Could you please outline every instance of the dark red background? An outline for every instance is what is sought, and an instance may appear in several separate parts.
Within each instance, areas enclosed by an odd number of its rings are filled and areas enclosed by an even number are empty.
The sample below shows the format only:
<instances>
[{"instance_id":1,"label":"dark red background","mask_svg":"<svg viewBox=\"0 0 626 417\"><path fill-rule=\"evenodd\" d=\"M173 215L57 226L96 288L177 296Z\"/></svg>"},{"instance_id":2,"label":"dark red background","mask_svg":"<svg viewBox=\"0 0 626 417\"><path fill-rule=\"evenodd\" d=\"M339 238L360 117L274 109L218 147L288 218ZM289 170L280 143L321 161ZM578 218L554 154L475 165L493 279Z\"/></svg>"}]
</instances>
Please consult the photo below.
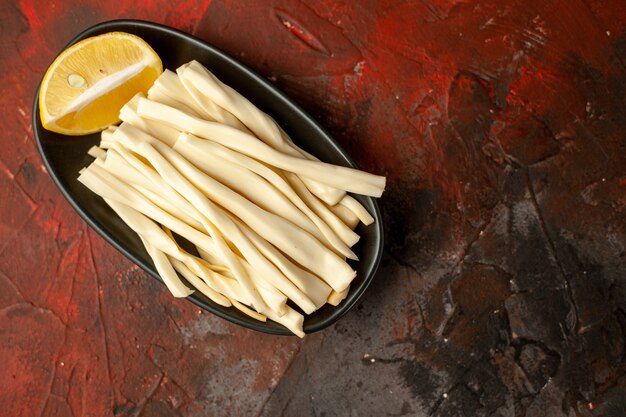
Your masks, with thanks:
<instances>
[{"instance_id":1,"label":"dark red background","mask_svg":"<svg viewBox=\"0 0 626 417\"><path fill-rule=\"evenodd\" d=\"M626 6L622 0L501 0L347 1L183 1L131 0L73 2L1 1L0 110L0 414L8 416L525 416L624 415L626 392L626 225ZM31 106L37 83L60 48L78 32L95 23L116 18L138 18L164 23L189 32L231 53L273 81L326 125L364 169L388 176L388 189L382 200L387 242L384 260L374 284L357 307L336 325L303 341L244 330L172 298L165 289L107 245L78 218L53 185L37 153L31 129Z\"/></svg>"}]
</instances>

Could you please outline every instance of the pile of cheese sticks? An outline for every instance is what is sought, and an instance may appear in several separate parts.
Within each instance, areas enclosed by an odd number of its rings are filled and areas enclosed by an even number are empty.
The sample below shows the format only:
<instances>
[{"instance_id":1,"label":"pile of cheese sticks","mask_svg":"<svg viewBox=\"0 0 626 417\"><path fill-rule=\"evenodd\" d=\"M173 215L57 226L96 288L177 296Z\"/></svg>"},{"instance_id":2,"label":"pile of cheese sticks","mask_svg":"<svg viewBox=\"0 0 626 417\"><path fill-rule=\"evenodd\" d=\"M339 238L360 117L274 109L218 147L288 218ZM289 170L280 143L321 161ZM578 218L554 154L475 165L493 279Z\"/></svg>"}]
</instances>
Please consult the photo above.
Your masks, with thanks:
<instances>
[{"instance_id":1,"label":"pile of cheese sticks","mask_svg":"<svg viewBox=\"0 0 626 417\"><path fill-rule=\"evenodd\" d=\"M138 94L120 112L121 125L103 131L100 146L89 150L95 161L80 172L79 181L101 197L141 238L161 277L174 296L185 297L197 290L217 304L234 307L262 322L268 318L283 325L299 336L303 336L303 313L310 314L327 303L338 305L345 297L356 274L346 260L357 259L351 248L360 238L353 230L360 221L369 226L374 220L364 207L346 192L380 197L385 187L385 178L349 168L324 163L296 146L275 121L194 60L173 72L166 70L157 80L146 96ZM183 250L174 238L175 233L195 245L198 256Z\"/></svg>"}]
</instances>

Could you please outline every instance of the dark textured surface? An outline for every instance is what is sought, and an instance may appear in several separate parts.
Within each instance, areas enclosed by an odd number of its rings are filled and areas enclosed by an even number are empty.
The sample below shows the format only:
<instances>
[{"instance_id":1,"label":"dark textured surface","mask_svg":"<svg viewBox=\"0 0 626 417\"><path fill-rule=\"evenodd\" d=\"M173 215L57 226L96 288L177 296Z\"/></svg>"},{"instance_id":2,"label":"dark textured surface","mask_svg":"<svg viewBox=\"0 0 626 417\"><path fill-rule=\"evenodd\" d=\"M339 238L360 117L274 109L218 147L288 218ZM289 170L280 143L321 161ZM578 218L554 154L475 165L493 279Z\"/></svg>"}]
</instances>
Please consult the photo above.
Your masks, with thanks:
<instances>
[{"instance_id":1,"label":"dark textured surface","mask_svg":"<svg viewBox=\"0 0 626 417\"><path fill-rule=\"evenodd\" d=\"M251 2L190 0L171 5L167 1L53 2L44 10L33 0L0 3L2 118L0 165L0 344L0 405L7 416L390 416L624 416L626 405L626 254L626 9L622 1L461 1L385 2L281 1ZM29 111L36 84L55 54L75 33L96 22L115 18L144 18L186 30L236 56L277 84L326 125L363 168L388 175L389 187L381 203L386 227L386 253L380 272L360 304L332 328L301 341L260 334L235 327L167 294L165 288L145 275L86 228L61 197L44 170L33 143Z\"/></svg>"}]
</instances>

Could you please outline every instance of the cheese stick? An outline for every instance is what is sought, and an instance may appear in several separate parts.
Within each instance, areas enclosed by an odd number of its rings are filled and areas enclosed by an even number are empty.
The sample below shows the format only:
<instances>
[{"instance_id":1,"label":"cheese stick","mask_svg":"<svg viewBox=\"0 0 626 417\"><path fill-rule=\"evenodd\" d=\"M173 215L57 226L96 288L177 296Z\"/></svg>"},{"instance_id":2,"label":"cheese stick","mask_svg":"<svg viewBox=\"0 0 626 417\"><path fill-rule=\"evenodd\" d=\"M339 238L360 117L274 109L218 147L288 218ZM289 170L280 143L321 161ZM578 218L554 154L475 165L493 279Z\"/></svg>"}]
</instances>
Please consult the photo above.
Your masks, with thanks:
<instances>
[{"instance_id":1,"label":"cheese stick","mask_svg":"<svg viewBox=\"0 0 626 417\"><path fill-rule=\"evenodd\" d=\"M260 110L246 98L229 86L223 83L202 65L196 61L192 61L178 68L177 72L184 85L191 86L196 91L234 115L263 142L282 152L299 158L303 158L303 151L296 147L274 120L268 115ZM303 178L312 192L329 204L335 204L345 195L344 191L329 186L312 179Z\"/></svg>"},{"instance_id":2,"label":"cheese stick","mask_svg":"<svg viewBox=\"0 0 626 417\"><path fill-rule=\"evenodd\" d=\"M167 153L168 160L199 189L206 195L226 208L252 227L264 238L293 259L321 277L332 280L331 286L340 291L347 286L355 274L348 264L331 251L326 248L316 239L306 232L272 213L267 212L252 204L238 194L206 175L190 164L186 163L182 156L169 150L164 146L155 143L156 148L163 153ZM146 149L149 145L144 142L140 146Z\"/></svg>"},{"instance_id":3,"label":"cheese stick","mask_svg":"<svg viewBox=\"0 0 626 417\"><path fill-rule=\"evenodd\" d=\"M192 237L191 241L197 237L196 230L154 205L137 193L133 189L104 170L92 164L89 168L80 175L79 180L104 198L116 199L120 198L122 203L127 203L132 207L150 217L186 238L185 233ZM252 301L255 308L260 312L264 312L267 308L242 266L239 260L226 243L221 235L212 223L206 221L202 223L206 227L211 239L211 244L207 246L212 249L213 243L241 285L246 294ZM203 208L208 209L207 215L213 215L210 204ZM200 240L207 242L204 238ZM183 233L179 232L179 228Z\"/></svg>"},{"instance_id":4,"label":"cheese stick","mask_svg":"<svg viewBox=\"0 0 626 417\"><path fill-rule=\"evenodd\" d=\"M319 276L328 279L332 277L332 287L340 291L348 285L356 274L346 262L325 247L316 239L306 232L281 218L260 208L208 176L185 160L181 155L157 140L131 126L122 124L114 134L121 139L136 152L147 158L166 181L175 188L191 203L214 215L220 222L220 226L240 250L247 249L252 257L259 253L250 247L249 241L241 235L241 231L225 218L221 217L213 204L206 196L210 197L249 224L253 224L256 231L290 257Z\"/></svg>"},{"instance_id":5,"label":"cheese stick","mask_svg":"<svg viewBox=\"0 0 626 417\"><path fill-rule=\"evenodd\" d=\"M183 140L175 142L174 149L179 152L184 156L195 155L199 158L203 158L212 155L241 166L255 173L267 181L283 194L292 203L314 223L324 236L326 241L339 252L347 254L345 250L339 250L346 245L337 235L337 233L316 214L298 195L282 176L270 168L254 159L222 146L218 144L206 141L204 149L195 149L191 147Z\"/></svg>"},{"instance_id":6,"label":"cheese stick","mask_svg":"<svg viewBox=\"0 0 626 417\"><path fill-rule=\"evenodd\" d=\"M329 206L328 209L332 211L340 220L350 228L354 230L360 221L360 220L351 210L341 204L337 204L333 206Z\"/></svg>"},{"instance_id":7,"label":"cheese stick","mask_svg":"<svg viewBox=\"0 0 626 417\"><path fill-rule=\"evenodd\" d=\"M264 272L262 280L286 293L299 306L305 311L311 312L315 310L315 306L304 293L299 290L284 277L275 267L259 254L247 249L243 249L248 258L259 270ZM159 189L165 190L172 200L180 210L191 216L195 216L196 220L201 217L196 210L165 181L156 172L142 164L139 160L123 149L118 150L124 154L127 159L140 169L148 177L153 181L157 188L155 192ZM258 276L256 270L245 264L244 268L250 277L254 278ZM118 136L122 135L128 129L122 127Z\"/></svg>"},{"instance_id":8,"label":"cheese stick","mask_svg":"<svg viewBox=\"0 0 626 417\"><path fill-rule=\"evenodd\" d=\"M137 111L140 116L159 121L181 130L186 131L230 148L276 167L310 178L314 178L323 183L348 191L371 196L380 197L385 187L385 178L354 169L310 160L302 159L279 152L252 136L231 127L199 119L174 108L146 99L140 98L138 104ZM178 138L184 140L192 146L202 150L204 141L196 139L192 136L183 136Z\"/></svg>"},{"instance_id":9,"label":"cheese stick","mask_svg":"<svg viewBox=\"0 0 626 417\"><path fill-rule=\"evenodd\" d=\"M371 225L374 221L374 219L364 207L353 197L347 194L339 203L341 205L347 208L351 211L358 217L360 221L366 225Z\"/></svg>"},{"instance_id":10,"label":"cheese stick","mask_svg":"<svg viewBox=\"0 0 626 417\"><path fill-rule=\"evenodd\" d=\"M337 306L345 299L349 291L349 287L344 290L340 292L332 291L327 300L330 305Z\"/></svg>"},{"instance_id":11,"label":"cheese stick","mask_svg":"<svg viewBox=\"0 0 626 417\"><path fill-rule=\"evenodd\" d=\"M157 79L153 85L148 91L148 96L155 93L157 94L162 93L192 109L195 113L208 120L214 120L210 114L204 111L186 91L179 77L173 72L167 69L157 78Z\"/></svg>"},{"instance_id":12,"label":"cheese stick","mask_svg":"<svg viewBox=\"0 0 626 417\"><path fill-rule=\"evenodd\" d=\"M233 306L232 304L228 299L217 292L186 267L184 263L177 259L170 256L167 256L173 268L189 282L194 287L217 304L227 307ZM215 297L216 294L220 297Z\"/></svg>"},{"instance_id":13,"label":"cheese stick","mask_svg":"<svg viewBox=\"0 0 626 417\"><path fill-rule=\"evenodd\" d=\"M239 220L233 217L233 221L235 221L242 231L261 252L265 256L284 273L285 276L313 301L316 310L324 305L327 298L332 290L330 286L325 281L324 277L320 278L301 268L296 265L283 255L275 248L266 242L253 230ZM308 314L311 313L304 311Z\"/></svg>"},{"instance_id":14,"label":"cheese stick","mask_svg":"<svg viewBox=\"0 0 626 417\"><path fill-rule=\"evenodd\" d=\"M186 287L180 280L176 272L173 268L166 255L154 247L149 242L142 238L142 241L148 253L152 259L159 275L174 297L183 298L188 296L194 292L194 291Z\"/></svg>"},{"instance_id":15,"label":"cheese stick","mask_svg":"<svg viewBox=\"0 0 626 417\"><path fill-rule=\"evenodd\" d=\"M357 243L360 238L361 237L357 234L344 223L306 188L303 182L294 174L287 172L284 175L288 181L299 195L315 213L327 223L348 246L352 246ZM352 252L350 255L345 255L350 259L358 260L358 258Z\"/></svg>"}]
</instances>

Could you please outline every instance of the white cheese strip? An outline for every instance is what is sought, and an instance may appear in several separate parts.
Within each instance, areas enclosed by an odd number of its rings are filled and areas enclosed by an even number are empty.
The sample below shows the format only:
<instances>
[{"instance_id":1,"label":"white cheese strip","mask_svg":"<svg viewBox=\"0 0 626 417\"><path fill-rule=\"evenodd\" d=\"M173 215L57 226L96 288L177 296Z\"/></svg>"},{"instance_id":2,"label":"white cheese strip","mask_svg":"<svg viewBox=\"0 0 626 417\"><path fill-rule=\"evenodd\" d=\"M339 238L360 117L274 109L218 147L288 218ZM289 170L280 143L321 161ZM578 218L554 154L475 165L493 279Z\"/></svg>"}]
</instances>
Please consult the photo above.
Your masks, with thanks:
<instances>
[{"instance_id":1,"label":"white cheese strip","mask_svg":"<svg viewBox=\"0 0 626 417\"><path fill-rule=\"evenodd\" d=\"M260 284L258 287L259 292L266 303L274 313L280 316L285 315L287 308L287 297L274 289L271 290ZM221 292L231 298L241 302L246 305L251 306L250 302L236 295L243 295L243 294L237 281L233 279L227 278L222 275L213 272L213 282L216 288L220 288Z\"/></svg>"},{"instance_id":2,"label":"white cheese strip","mask_svg":"<svg viewBox=\"0 0 626 417\"><path fill-rule=\"evenodd\" d=\"M217 251L226 262L257 310L265 311L267 307L254 287L239 260L226 243L217 229L209 221L204 221L203 224L209 233L211 239L206 239L206 235L192 228L180 220L170 215L139 194L129 186L106 171L92 164L78 179L93 191L105 198L110 198L128 205L165 226L195 244L204 248L209 251Z\"/></svg>"},{"instance_id":3,"label":"white cheese strip","mask_svg":"<svg viewBox=\"0 0 626 417\"><path fill-rule=\"evenodd\" d=\"M326 185L303 176L299 176L300 178L309 190L312 193L321 200L328 205L334 205L343 198L346 194L345 190L340 189Z\"/></svg>"},{"instance_id":4,"label":"white cheese strip","mask_svg":"<svg viewBox=\"0 0 626 417\"><path fill-rule=\"evenodd\" d=\"M232 275L228 269L211 264L204 259L186 253L187 256L182 260L187 268L195 275L205 281L208 286L231 298L241 302L246 305L250 306L251 302L246 296L237 280L233 279ZM265 302L270 308L280 316L285 313L287 297L278 290L260 278L258 273L243 259L242 264ZM171 231L163 226L163 232L178 246ZM178 249L182 252L182 247Z\"/></svg>"},{"instance_id":5,"label":"white cheese strip","mask_svg":"<svg viewBox=\"0 0 626 417\"><path fill-rule=\"evenodd\" d=\"M267 314L267 317L276 322L284 326L296 335L302 339L305 335L303 328L304 317L298 312L291 308L287 307L287 312L283 316L279 317L271 312Z\"/></svg>"},{"instance_id":6,"label":"white cheese strip","mask_svg":"<svg viewBox=\"0 0 626 417\"><path fill-rule=\"evenodd\" d=\"M182 102L171 97L159 84L155 84L148 92L148 98L150 99L184 111L197 117L202 117L202 115L196 112L193 108Z\"/></svg>"},{"instance_id":7,"label":"white cheese strip","mask_svg":"<svg viewBox=\"0 0 626 417\"><path fill-rule=\"evenodd\" d=\"M281 169L307 177L344 190L371 196L379 197L385 189L385 178L353 169L320 162L297 158L277 151L254 137L231 127L199 119L171 107L145 99L139 99L137 111L140 116L159 121L176 128L210 140ZM204 141L196 139L190 136L184 136L184 140L201 150Z\"/></svg>"},{"instance_id":8,"label":"white cheese strip","mask_svg":"<svg viewBox=\"0 0 626 417\"><path fill-rule=\"evenodd\" d=\"M241 245L244 241L243 237L237 234L236 229L230 220L220 212L218 208L205 197L173 167L169 164L167 160L147 142L141 142L135 151L147 158L164 180L173 188L179 191L184 198L201 210L207 221L202 223L213 240L236 278L256 310L261 313L265 312L266 306L238 259L228 246L219 230L223 230L229 237L229 240L237 242ZM163 145L162 150L170 149ZM120 132L119 128L116 133Z\"/></svg>"},{"instance_id":9,"label":"white cheese strip","mask_svg":"<svg viewBox=\"0 0 626 417\"><path fill-rule=\"evenodd\" d=\"M284 277L276 268L257 252L244 247L243 251L255 266L255 268L250 267L250 265L244 264L244 268L257 287L262 286L276 288L288 294L303 310L314 311L314 304L299 290ZM151 187L156 194L160 190L168 195L171 200L179 210L202 221L202 216L199 216L198 212L153 170L149 168L127 151L120 147L117 142L118 150L132 165L137 167L143 173L154 183ZM133 130L127 126L122 126L116 138L124 140L133 146L137 146L142 141L136 141L126 135L127 131L133 132L136 134L144 135L143 139L147 142L151 141L158 144L158 142L144 134ZM162 209L169 211L167 207L161 206ZM258 274L257 270L263 272L263 274ZM180 215L176 217L183 219ZM194 224L188 221L187 224ZM158 204L158 201L152 200ZM280 313L281 310L275 310Z\"/></svg>"},{"instance_id":10,"label":"white cheese strip","mask_svg":"<svg viewBox=\"0 0 626 417\"><path fill-rule=\"evenodd\" d=\"M105 160L101 158L96 158L92 163L99 166L104 166L105 162Z\"/></svg>"},{"instance_id":11,"label":"white cheese strip","mask_svg":"<svg viewBox=\"0 0 626 417\"><path fill-rule=\"evenodd\" d=\"M139 169L134 166L123 157L122 154L127 155L131 158L136 158L118 143L116 141L108 151L108 156L103 167L111 173L132 184L136 184L149 189L157 188L152 183ZM139 161L138 161L141 165L146 166Z\"/></svg>"},{"instance_id":12,"label":"white cheese strip","mask_svg":"<svg viewBox=\"0 0 626 417\"><path fill-rule=\"evenodd\" d=\"M273 307L273 311L276 316L279 316L285 313L285 307L286 297L267 289L263 286L259 286L260 291L264 294ZM99 186L94 186L92 181L88 181L90 177L91 172L87 172L88 175L81 175L80 180L91 188L95 193L109 195L112 189L107 190L102 188L102 182ZM176 247L170 246L166 249L175 256L179 257L176 252ZM121 217L131 226L137 222L125 216ZM183 257L184 262L190 263L191 254ZM152 240L160 242L161 247L164 241L156 239L152 235ZM222 297L222 300L213 300L224 305L225 302ZM166 266L159 264L165 268L164 273L172 273L168 271ZM135 231L145 230L142 228L137 228L135 225ZM243 293L241 289L235 289L236 292ZM232 280L236 285L240 284L236 281ZM236 287L230 285L231 289ZM158 212L158 209L151 212ZM196 264L194 269L198 269ZM171 279L171 274L167 277ZM232 291L229 296L233 296ZM203 271L207 272L206 267ZM159 258L162 263L163 259ZM210 245L202 245L205 246L212 246ZM215 272L213 271L207 270L210 272ZM192 266L188 264L187 266Z\"/></svg>"},{"instance_id":13,"label":"white cheese strip","mask_svg":"<svg viewBox=\"0 0 626 417\"><path fill-rule=\"evenodd\" d=\"M97 146L92 146L88 151L88 155L89 155L95 158L106 159L107 154L106 150L103 149Z\"/></svg>"},{"instance_id":14,"label":"white cheese strip","mask_svg":"<svg viewBox=\"0 0 626 417\"><path fill-rule=\"evenodd\" d=\"M182 261L186 259L185 253L181 252L173 240L169 238L165 232L154 222L132 208L111 199L104 199L131 229L144 238L154 247Z\"/></svg>"},{"instance_id":15,"label":"white cheese strip","mask_svg":"<svg viewBox=\"0 0 626 417\"><path fill-rule=\"evenodd\" d=\"M317 309L316 304L310 299L308 294L306 294L292 282L287 279L278 281L274 279L272 282L278 285L274 288L284 294L305 312L308 311L311 313ZM264 280L264 275L259 273L260 272L247 263L243 263L245 268L246 266L248 274L259 287L265 285ZM202 258L210 262L216 262L217 259L198 246L198 252Z\"/></svg>"},{"instance_id":16,"label":"white cheese strip","mask_svg":"<svg viewBox=\"0 0 626 417\"><path fill-rule=\"evenodd\" d=\"M326 222L349 247L351 247L359 241L360 236L352 230L335 215L305 187L301 180L295 175L291 173L285 173L285 177L299 195L316 214ZM356 255L351 252L344 256L355 260L358 259Z\"/></svg>"},{"instance_id":17,"label":"white cheese strip","mask_svg":"<svg viewBox=\"0 0 626 417\"><path fill-rule=\"evenodd\" d=\"M351 229L354 230L360 221L360 219L350 210L346 207L337 203L336 205L327 207L332 211L339 219Z\"/></svg>"},{"instance_id":18,"label":"white cheese strip","mask_svg":"<svg viewBox=\"0 0 626 417\"><path fill-rule=\"evenodd\" d=\"M159 275L174 297L181 298L187 297L194 292L194 291L186 287L182 282L166 256L163 252L157 249L142 237L141 239L148 253L152 259Z\"/></svg>"},{"instance_id":19,"label":"white cheese strip","mask_svg":"<svg viewBox=\"0 0 626 417\"><path fill-rule=\"evenodd\" d=\"M287 305L288 297L281 293L277 291L273 291L269 290L264 286L258 285L259 292L264 300L268 305L270 307L271 311L280 316L284 315L287 311ZM237 283L235 280L230 279L228 282Z\"/></svg>"},{"instance_id":20,"label":"white cheese strip","mask_svg":"<svg viewBox=\"0 0 626 417\"><path fill-rule=\"evenodd\" d=\"M282 176L265 165L247 156L215 143L207 141L206 146L202 149L195 149L191 147L183 140L176 143L173 148L185 156L197 154L199 158L203 158L213 155L223 160L228 161L250 170L264 179L278 190L293 204L312 221L321 232L325 239L321 240L327 242L326 246L334 248L339 253L346 253L346 245L328 225L316 214L307 205L297 194Z\"/></svg>"},{"instance_id":21,"label":"white cheese strip","mask_svg":"<svg viewBox=\"0 0 626 417\"><path fill-rule=\"evenodd\" d=\"M138 233L149 255L150 255L159 274L170 291L174 296L179 298L186 297L194 292L183 284L169 262L166 255L153 244L153 236L140 234L137 230L133 229ZM132 224L142 221L142 217L147 221L147 219L129 207L109 199L104 200L132 229Z\"/></svg>"},{"instance_id":22,"label":"white cheese strip","mask_svg":"<svg viewBox=\"0 0 626 417\"><path fill-rule=\"evenodd\" d=\"M319 240L325 240L324 236L311 220L296 207L281 193L264 179L255 173L238 165L210 153L193 151L187 146L173 147L177 151L203 172L246 198L261 208L287 220L311 234Z\"/></svg>"},{"instance_id":23,"label":"white cheese strip","mask_svg":"<svg viewBox=\"0 0 626 417\"><path fill-rule=\"evenodd\" d=\"M108 128L101 132L101 140L100 147L103 149L108 149L107 143L111 143L111 137L113 133L117 128L117 126L109 126Z\"/></svg>"},{"instance_id":24,"label":"white cheese strip","mask_svg":"<svg viewBox=\"0 0 626 417\"><path fill-rule=\"evenodd\" d=\"M148 159L170 186L176 189L191 203L204 212L209 211L217 218L221 219L218 226L241 251L246 259L258 268L272 285L284 292L288 281L273 264L267 261L249 241L228 217L220 217L225 215L194 187L202 188L197 181L206 186L207 184L217 191L212 197L218 196L217 200L221 206L228 207L236 200L249 210L244 215L253 219L251 211L262 215L270 224L263 223L262 226L266 233L279 240L287 251L294 252L299 259L318 253L323 262L319 265L308 257L308 262L334 276L337 286L347 285L355 273L346 263L324 247L317 240L301 229L282 219L257 207L233 191L207 176L185 160L176 152L154 138L124 123L114 134L135 151ZM300 247L307 249L307 254L301 251L289 240L289 236L301 239ZM308 301L309 305L301 304L302 309L310 310L313 305L305 296L294 302L303 303ZM282 236L278 231L281 227L288 230L288 236ZM153 144L166 158L154 152ZM179 174L179 171L189 178L193 184Z\"/></svg>"},{"instance_id":25,"label":"white cheese strip","mask_svg":"<svg viewBox=\"0 0 626 417\"><path fill-rule=\"evenodd\" d=\"M175 270L181 275L194 287L199 290L199 291L217 304L227 307L232 306L232 303L225 297L206 284L205 282L187 268L184 263L172 257L168 256L169 261Z\"/></svg>"},{"instance_id":26,"label":"white cheese strip","mask_svg":"<svg viewBox=\"0 0 626 417\"><path fill-rule=\"evenodd\" d=\"M353 197L347 194L340 202L339 204L347 208L355 214L360 220L360 221L366 225L369 225L373 223L374 219L366 209Z\"/></svg>"},{"instance_id":27,"label":"white cheese strip","mask_svg":"<svg viewBox=\"0 0 626 417\"><path fill-rule=\"evenodd\" d=\"M106 150L110 149L111 145L112 147L112 142L107 141L102 139L99 145L100 148Z\"/></svg>"},{"instance_id":28,"label":"white cheese strip","mask_svg":"<svg viewBox=\"0 0 626 417\"><path fill-rule=\"evenodd\" d=\"M338 292L334 291L329 295L328 300L328 304L335 306L338 306L346 297L349 291L349 287L344 290L345 291Z\"/></svg>"},{"instance_id":29,"label":"white cheese strip","mask_svg":"<svg viewBox=\"0 0 626 417\"><path fill-rule=\"evenodd\" d=\"M197 220L181 210L169 200L161 195L138 185L132 184L132 187L142 194L155 204L170 214L180 219L187 224L199 230L203 230L203 225Z\"/></svg>"},{"instance_id":30,"label":"white cheese strip","mask_svg":"<svg viewBox=\"0 0 626 417\"><path fill-rule=\"evenodd\" d=\"M314 308L302 308L305 313L310 314L325 304L327 298L332 290L330 286L324 282L324 280L297 266L282 254L275 248L269 244L256 233L246 225L237 219L233 218L242 231L261 252L264 256L280 269L288 279L300 289L314 304ZM285 294L295 301L299 294Z\"/></svg>"},{"instance_id":31,"label":"white cheese strip","mask_svg":"<svg viewBox=\"0 0 626 417\"><path fill-rule=\"evenodd\" d=\"M106 170L120 179L127 182L134 188L158 206L174 216L182 220L186 223L199 230L204 230L201 224L194 216L196 211L189 208L188 205L178 203L182 198L166 183L158 175L153 169L147 166L130 152L116 142L109 151L109 156L103 166Z\"/></svg>"},{"instance_id":32,"label":"white cheese strip","mask_svg":"<svg viewBox=\"0 0 626 417\"><path fill-rule=\"evenodd\" d=\"M220 272L213 269L216 266L207 267L202 264L204 260L196 257L190 256L200 262L188 262L184 264L192 273L204 281L208 286L224 295L229 299L233 299L251 307L251 302L242 289L238 281L232 277L229 271ZM260 278L259 274L244 260L241 261L250 277L256 286L261 296L270 309L280 316L286 313L286 305L288 298L278 290Z\"/></svg>"},{"instance_id":33,"label":"white cheese strip","mask_svg":"<svg viewBox=\"0 0 626 417\"><path fill-rule=\"evenodd\" d=\"M217 122L222 123L247 133L251 133L241 121L231 113L218 105L201 92L192 84L179 76L179 79L187 92L198 105L199 106ZM177 70L177 74L184 67L184 66Z\"/></svg>"},{"instance_id":34,"label":"white cheese strip","mask_svg":"<svg viewBox=\"0 0 626 417\"><path fill-rule=\"evenodd\" d=\"M213 121L213 117L200 106L193 99L187 92L177 74L167 69L157 78L157 79L151 88L148 92L148 96L150 96L152 92L157 91L166 95L190 108L202 118Z\"/></svg>"},{"instance_id":35,"label":"white cheese strip","mask_svg":"<svg viewBox=\"0 0 626 417\"><path fill-rule=\"evenodd\" d=\"M330 206L337 204L346 194L345 190L338 189L309 179L305 177L301 177L301 179L312 194L313 194L325 203ZM296 146L286 134L287 133L282 132L284 137L289 140L293 147L298 150L299 154L305 158L314 161L319 161L321 160Z\"/></svg>"},{"instance_id":36,"label":"white cheese strip","mask_svg":"<svg viewBox=\"0 0 626 417\"><path fill-rule=\"evenodd\" d=\"M136 111L139 99L145 97L140 92L127 103L123 106L120 112L120 119L124 122L144 131L157 138L172 147L177 140L177 139L180 132L176 129L161 123L150 121L139 116ZM113 138L109 138L109 140L113 140Z\"/></svg>"},{"instance_id":37,"label":"white cheese strip","mask_svg":"<svg viewBox=\"0 0 626 417\"><path fill-rule=\"evenodd\" d=\"M233 306L245 314L259 321L265 322L266 320L266 316L255 311L249 308L235 300L231 300ZM268 314L270 311L272 310L268 310Z\"/></svg>"},{"instance_id":38,"label":"white cheese strip","mask_svg":"<svg viewBox=\"0 0 626 417\"><path fill-rule=\"evenodd\" d=\"M244 293L236 280L229 278L207 269L204 270L202 276L192 272L192 268L177 259L170 257L171 264L177 271L195 287L214 301L211 296L213 293L224 294L222 298L228 302L228 305L217 303L229 307L231 304L229 299L233 299L249 306L251 305L250 300L246 298ZM263 287L258 287L260 293L266 303L279 317L286 313L286 307L287 297L277 292L268 290ZM210 289L207 292L206 288Z\"/></svg>"},{"instance_id":39,"label":"white cheese strip","mask_svg":"<svg viewBox=\"0 0 626 417\"><path fill-rule=\"evenodd\" d=\"M252 227L264 238L297 262L321 277L332 277L332 286L340 290L346 287L356 274L346 262L325 247L316 239L306 232L274 214L263 210L238 194L208 176L184 160L184 158L165 146L154 143L155 147L161 152L167 155L169 162L200 190L206 195L234 214ZM150 145L144 142L139 146L146 149Z\"/></svg>"},{"instance_id":40,"label":"white cheese strip","mask_svg":"<svg viewBox=\"0 0 626 417\"><path fill-rule=\"evenodd\" d=\"M192 61L180 67L177 72L184 85L191 87L197 92L234 115L261 140L270 146L284 153L297 157L302 158L306 153L298 148L272 118L260 110L246 98L230 87L222 82L206 68L196 61ZM303 179L310 190L328 204L332 205L337 203L344 196L345 192L313 180Z\"/></svg>"}]
</instances>

